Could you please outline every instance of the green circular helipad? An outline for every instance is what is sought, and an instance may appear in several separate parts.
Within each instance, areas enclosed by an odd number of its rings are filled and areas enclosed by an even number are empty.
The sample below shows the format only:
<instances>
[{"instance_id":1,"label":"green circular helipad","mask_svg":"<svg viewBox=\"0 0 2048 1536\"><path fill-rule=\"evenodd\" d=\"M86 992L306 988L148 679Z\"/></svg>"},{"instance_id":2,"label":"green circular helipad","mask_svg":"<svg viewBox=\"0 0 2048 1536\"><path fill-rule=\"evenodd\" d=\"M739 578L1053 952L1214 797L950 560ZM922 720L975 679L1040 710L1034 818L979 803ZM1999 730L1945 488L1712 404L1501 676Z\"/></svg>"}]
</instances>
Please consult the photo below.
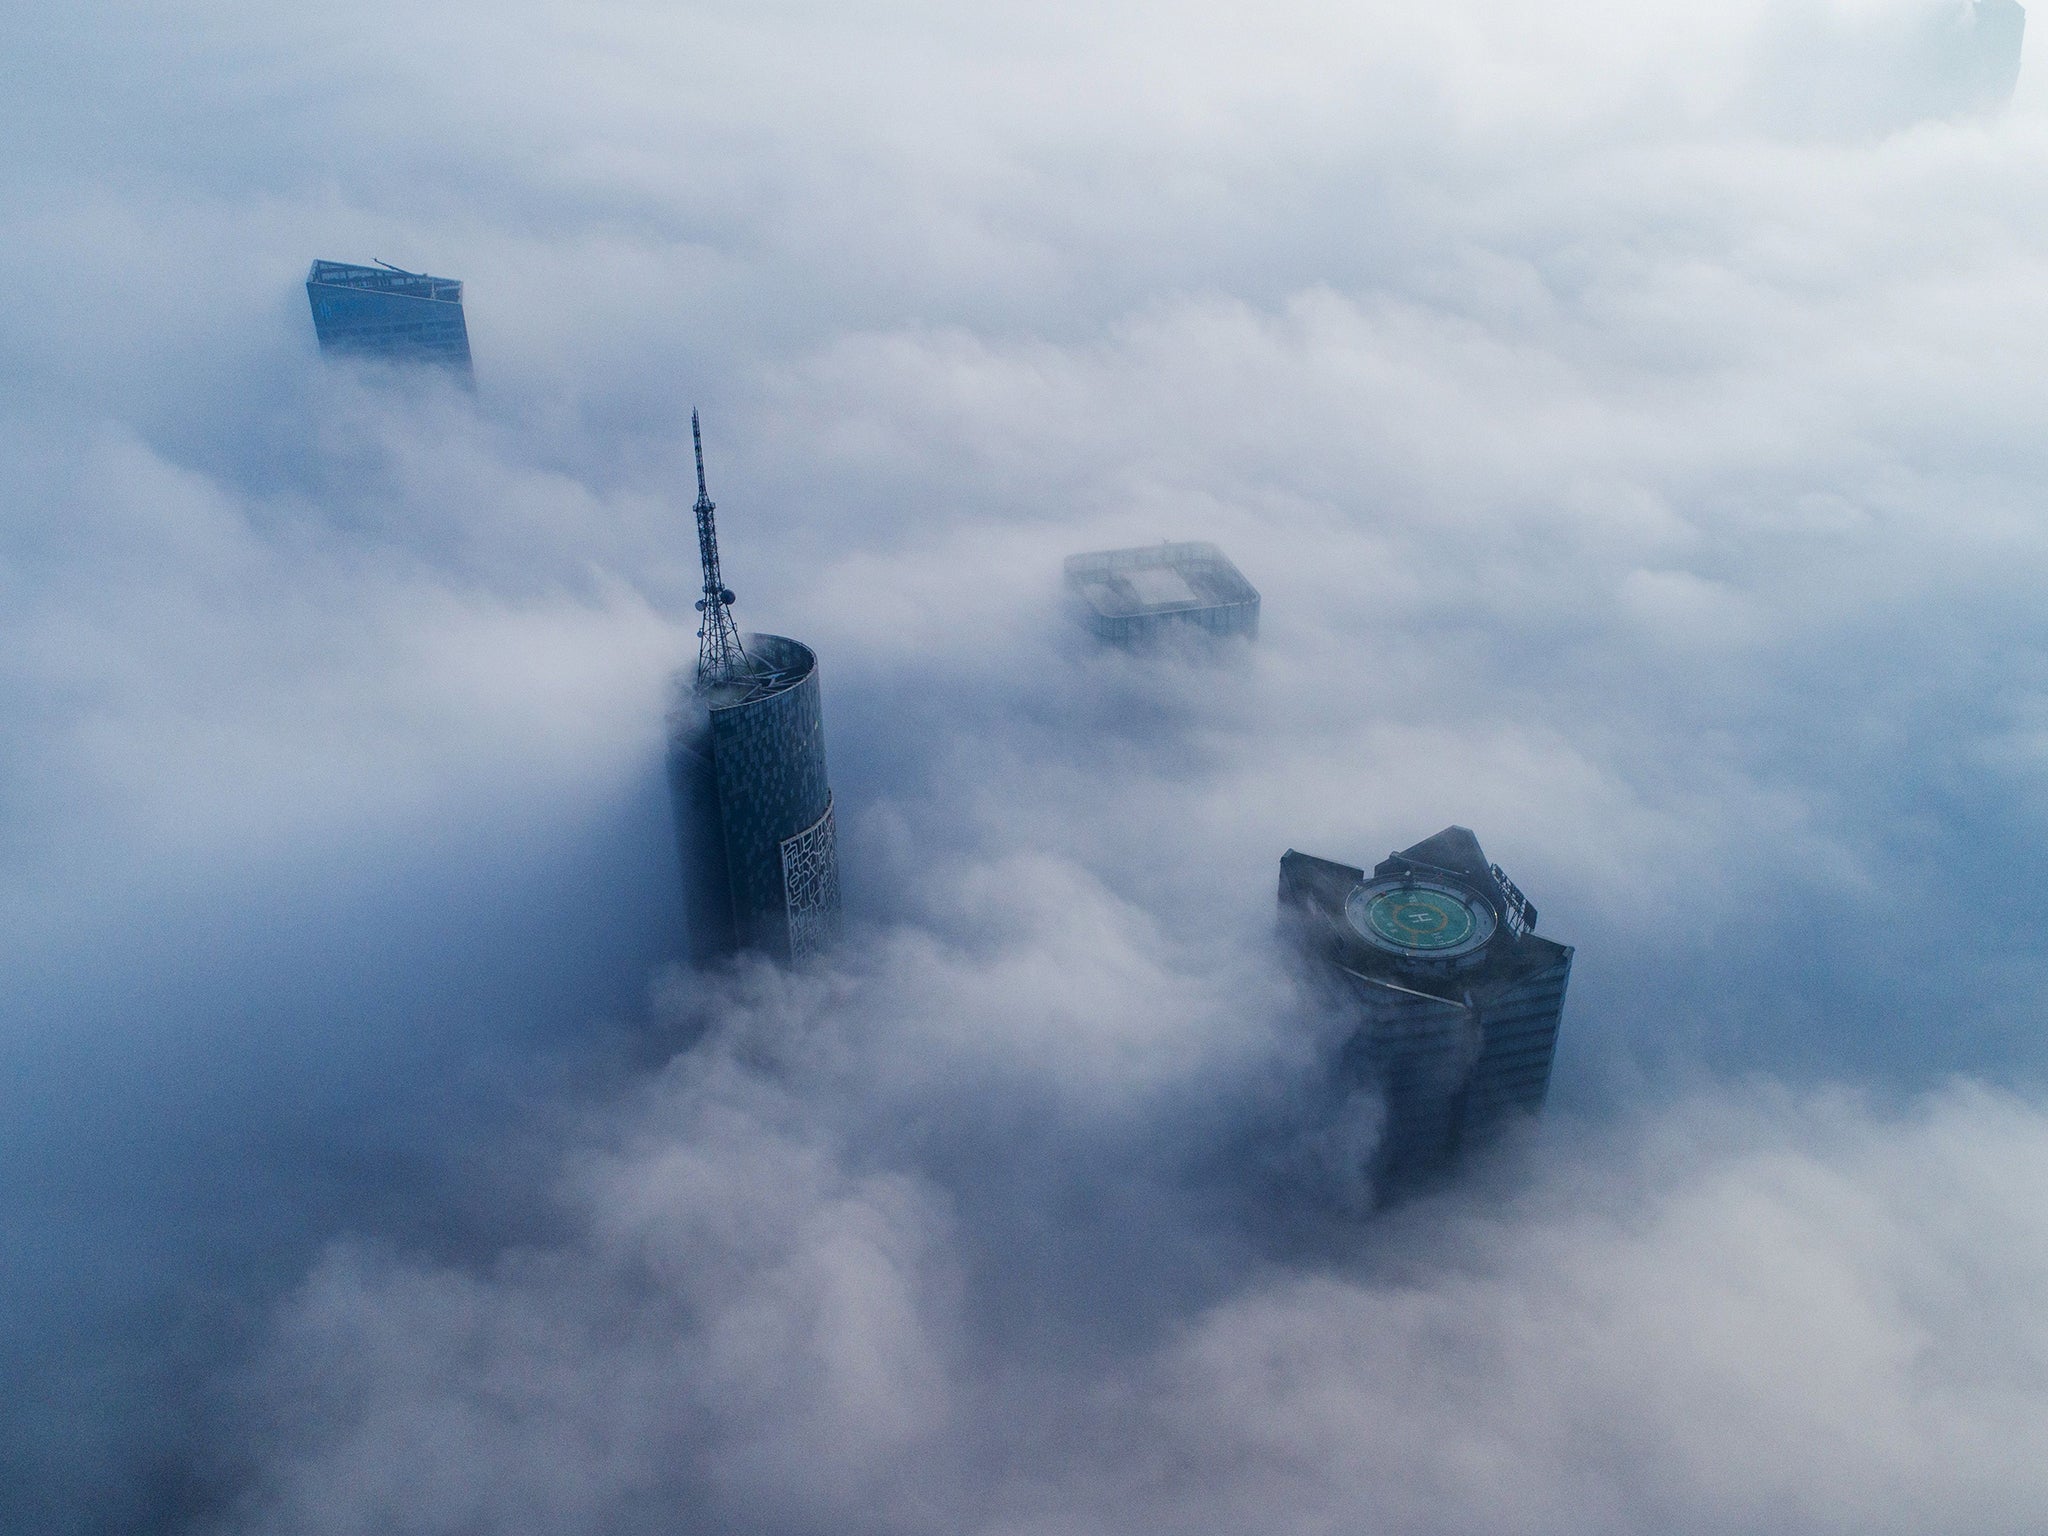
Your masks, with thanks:
<instances>
[{"instance_id":1,"label":"green circular helipad","mask_svg":"<svg viewBox=\"0 0 2048 1536\"><path fill-rule=\"evenodd\" d=\"M1493 934L1496 920L1486 902L1435 881L1401 880L1363 885L1346 902L1346 917L1359 934L1377 946L1397 953L1433 958L1453 958L1482 947Z\"/></svg>"}]
</instances>

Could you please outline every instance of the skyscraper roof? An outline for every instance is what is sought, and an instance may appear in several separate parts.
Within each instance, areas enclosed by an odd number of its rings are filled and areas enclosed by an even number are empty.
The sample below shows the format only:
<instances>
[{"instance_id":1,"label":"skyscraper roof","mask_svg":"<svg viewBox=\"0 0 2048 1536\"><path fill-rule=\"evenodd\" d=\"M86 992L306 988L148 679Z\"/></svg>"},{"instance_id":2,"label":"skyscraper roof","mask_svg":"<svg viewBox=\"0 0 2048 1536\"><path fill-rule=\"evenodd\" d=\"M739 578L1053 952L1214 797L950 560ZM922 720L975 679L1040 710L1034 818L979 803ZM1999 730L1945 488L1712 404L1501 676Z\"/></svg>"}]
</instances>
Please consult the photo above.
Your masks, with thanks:
<instances>
[{"instance_id":1,"label":"skyscraper roof","mask_svg":"<svg viewBox=\"0 0 2048 1536\"><path fill-rule=\"evenodd\" d=\"M306 287L319 343L324 353L374 357L392 361L431 362L470 377L472 363L459 280L412 272L382 264L373 267L316 259L308 275Z\"/></svg>"},{"instance_id":2,"label":"skyscraper roof","mask_svg":"<svg viewBox=\"0 0 2048 1536\"><path fill-rule=\"evenodd\" d=\"M1074 555L1064 563L1067 586L1084 622L1099 638L1116 643L1138 643L1190 628L1215 634L1256 634L1260 595L1216 544L1197 541L1155 545Z\"/></svg>"}]
</instances>

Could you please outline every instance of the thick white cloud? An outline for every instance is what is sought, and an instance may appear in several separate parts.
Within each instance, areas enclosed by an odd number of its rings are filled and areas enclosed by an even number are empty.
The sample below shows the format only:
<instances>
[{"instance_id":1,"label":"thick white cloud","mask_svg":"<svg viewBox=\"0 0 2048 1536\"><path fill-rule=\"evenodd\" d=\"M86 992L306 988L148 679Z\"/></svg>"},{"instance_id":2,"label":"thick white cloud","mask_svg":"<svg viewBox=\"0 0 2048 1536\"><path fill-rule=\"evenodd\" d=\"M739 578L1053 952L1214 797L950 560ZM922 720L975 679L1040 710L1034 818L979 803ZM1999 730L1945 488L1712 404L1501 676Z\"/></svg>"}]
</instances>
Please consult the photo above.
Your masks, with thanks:
<instances>
[{"instance_id":1,"label":"thick white cloud","mask_svg":"<svg viewBox=\"0 0 2048 1536\"><path fill-rule=\"evenodd\" d=\"M1232 1223L1186 1204L1197 1139L1176 1140L1155 1098L1135 1138L1105 1126L1094 1103L1101 1062L1040 1059L991 1099L1036 1101L1036 1124L1004 1123L999 1174L927 1144L922 1175L896 1160L932 1133L893 1118L907 1098L960 1133L988 1084L988 1053L969 1037L898 1025L950 1071L905 1085L894 1051L875 1052L864 1011L900 994L964 993L998 1020L1014 987L1010 958L933 953L899 949L869 983L821 997L802 986L754 994L751 1025L679 1062L574 1169L556 1196L573 1235L542 1250L512 1249L481 1272L428 1269L349 1246L333 1252L285 1310L262 1380L269 1476L234 1528L267 1531L764 1529L1329 1531L1970 1530L2027 1524L2046 1493L2034 1447L2048 1418L2048 1338L2038 1317L2048 1238L2032 1197L2048 1167L2048 1119L2037 1105L1961 1086L1892 1112L1837 1092L1713 1094L1547 1151L1534 1180L1414 1207L1318 1265L1280 1264L1231 1240ZM1016 947L1067 952L1035 931Z\"/></svg>"}]
</instances>

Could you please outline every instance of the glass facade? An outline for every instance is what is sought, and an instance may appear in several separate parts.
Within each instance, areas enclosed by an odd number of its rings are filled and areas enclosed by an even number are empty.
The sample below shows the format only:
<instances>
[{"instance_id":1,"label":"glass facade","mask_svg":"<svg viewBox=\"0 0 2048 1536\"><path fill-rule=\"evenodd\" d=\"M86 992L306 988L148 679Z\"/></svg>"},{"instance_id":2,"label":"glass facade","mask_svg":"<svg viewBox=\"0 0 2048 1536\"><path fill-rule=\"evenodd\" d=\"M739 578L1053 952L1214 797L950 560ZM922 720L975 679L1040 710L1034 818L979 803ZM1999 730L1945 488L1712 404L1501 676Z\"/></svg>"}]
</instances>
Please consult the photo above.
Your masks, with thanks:
<instances>
[{"instance_id":1,"label":"glass facade","mask_svg":"<svg viewBox=\"0 0 2048 1536\"><path fill-rule=\"evenodd\" d=\"M468 381L473 375L460 281L376 266L367 267L317 259L305 284L322 353L430 363L447 367Z\"/></svg>"}]
</instances>

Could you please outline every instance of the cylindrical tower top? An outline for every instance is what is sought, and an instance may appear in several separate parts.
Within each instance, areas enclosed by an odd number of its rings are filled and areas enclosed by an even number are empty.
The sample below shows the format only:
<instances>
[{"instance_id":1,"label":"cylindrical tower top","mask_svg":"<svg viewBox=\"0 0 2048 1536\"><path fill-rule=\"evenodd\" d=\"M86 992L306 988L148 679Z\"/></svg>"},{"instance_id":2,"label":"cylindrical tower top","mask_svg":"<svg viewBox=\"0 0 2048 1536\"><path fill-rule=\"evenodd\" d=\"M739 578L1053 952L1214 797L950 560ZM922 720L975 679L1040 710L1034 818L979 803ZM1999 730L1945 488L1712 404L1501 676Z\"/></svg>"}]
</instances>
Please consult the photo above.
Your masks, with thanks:
<instances>
[{"instance_id":1,"label":"cylindrical tower top","mask_svg":"<svg viewBox=\"0 0 2048 1536\"><path fill-rule=\"evenodd\" d=\"M695 718L678 721L677 759L692 788L679 779L679 822L700 850L692 866L716 866L725 904L699 923L706 934L729 935L723 942L802 961L828 944L838 929L839 905L835 833L826 767L817 658L808 646L782 635L748 635L744 664L722 683L694 690Z\"/></svg>"}]
</instances>

